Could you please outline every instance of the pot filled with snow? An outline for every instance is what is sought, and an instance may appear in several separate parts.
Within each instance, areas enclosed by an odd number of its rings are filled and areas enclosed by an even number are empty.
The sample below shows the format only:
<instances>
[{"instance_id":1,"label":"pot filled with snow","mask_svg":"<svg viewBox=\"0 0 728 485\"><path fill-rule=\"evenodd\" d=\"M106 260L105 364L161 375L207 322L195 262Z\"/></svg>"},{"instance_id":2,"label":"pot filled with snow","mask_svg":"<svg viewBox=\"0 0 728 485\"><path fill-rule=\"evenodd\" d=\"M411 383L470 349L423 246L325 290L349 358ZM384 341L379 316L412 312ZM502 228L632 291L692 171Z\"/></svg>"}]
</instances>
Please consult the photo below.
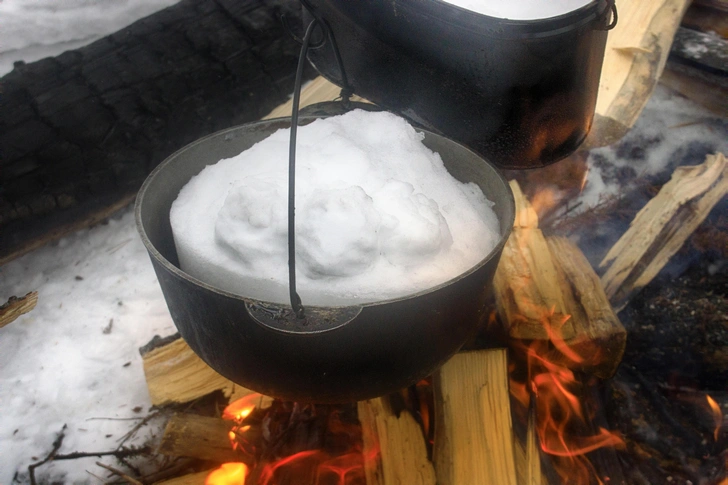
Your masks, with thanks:
<instances>
[{"instance_id":1,"label":"pot filled with snow","mask_svg":"<svg viewBox=\"0 0 728 485\"><path fill-rule=\"evenodd\" d=\"M535 168L555 162L574 152L586 137L593 119L608 29L612 28L617 18L613 0L311 0L302 1L312 13L329 27L338 49L349 87L354 92L391 111L399 113L419 125L464 144L501 168ZM341 71L332 43L319 35L314 41L325 45L308 51L308 58L320 73L333 82L342 85Z\"/></svg>"},{"instance_id":2,"label":"pot filled with snow","mask_svg":"<svg viewBox=\"0 0 728 485\"><path fill-rule=\"evenodd\" d=\"M139 231L149 252L171 314L183 338L198 355L223 376L263 394L296 401L349 402L374 397L405 387L428 375L457 351L486 316L485 297L514 218L514 202L507 183L494 167L463 146L432 132L415 130L404 119L389 113L355 110L338 117L303 117L298 132L296 182L296 266L298 291L305 307L305 318L297 318L289 306L287 252L287 178L290 119L281 119L247 124L210 135L173 154L148 177L137 198L136 214Z\"/></svg>"}]
</instances>

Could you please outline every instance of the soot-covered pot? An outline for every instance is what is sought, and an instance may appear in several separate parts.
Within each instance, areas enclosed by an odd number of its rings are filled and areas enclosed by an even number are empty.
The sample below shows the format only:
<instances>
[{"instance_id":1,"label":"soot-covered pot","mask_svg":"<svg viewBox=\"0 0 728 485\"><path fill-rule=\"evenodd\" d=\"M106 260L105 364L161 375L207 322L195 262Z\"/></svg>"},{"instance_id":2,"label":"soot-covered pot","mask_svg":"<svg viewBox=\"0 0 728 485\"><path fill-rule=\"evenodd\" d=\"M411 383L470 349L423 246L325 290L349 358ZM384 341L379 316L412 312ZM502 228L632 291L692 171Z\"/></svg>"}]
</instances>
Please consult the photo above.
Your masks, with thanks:
<instances>
[{"instance_id":1,"label":"soot-covered pot","mask_svg":"<svg viewBox=\"0 0 728 485\"><path fill-rule=\"evenodd\" d=\"M535 168L555 162L574 152L584 140L592 124L608 29L617 21L613 0L596 0L567 14L541 20L509 20L486 16L436 0L301 0L315 16L326 23L336 41L349 86L354 92L426 128L464 144L501 168ZM308 58L322 75L339 85L343 84L339 66L330 41L308 52ZM312 19L311 14L303 16L306 23Z\"/></svg>"},{"instance_id":2,"label":"soot-covered pot","mask_svg":"<svg viewBox=\"0 0 728 485\"><path fill-rule=\"evenodd\" d=\"M514 219L514 201L507 183L494 167L468 149L442 136L426 132L425 145L441 154L445 165L453 176L463 182L476 182L491 201L501 227L498 246L469 271L439 286L406 297L348 307L306 307L306 320L296 319L288 306L255 300L216 289L179 269L169 218L170 207L182 187L206 166L236 155L281 128L290 127L290 119L278 119L234 127L198 140L168 157L146 180L137 198L136 217L139 232L148 250L172 317L182 336L192 349L215 370L232 381L264 394L289 400L309 402L351 402L381 395L405 387L430 374L458 350L486 316L485 297ZM301 118L302 123L313 121L315 117Z\"/></svg>"}]
</instances>

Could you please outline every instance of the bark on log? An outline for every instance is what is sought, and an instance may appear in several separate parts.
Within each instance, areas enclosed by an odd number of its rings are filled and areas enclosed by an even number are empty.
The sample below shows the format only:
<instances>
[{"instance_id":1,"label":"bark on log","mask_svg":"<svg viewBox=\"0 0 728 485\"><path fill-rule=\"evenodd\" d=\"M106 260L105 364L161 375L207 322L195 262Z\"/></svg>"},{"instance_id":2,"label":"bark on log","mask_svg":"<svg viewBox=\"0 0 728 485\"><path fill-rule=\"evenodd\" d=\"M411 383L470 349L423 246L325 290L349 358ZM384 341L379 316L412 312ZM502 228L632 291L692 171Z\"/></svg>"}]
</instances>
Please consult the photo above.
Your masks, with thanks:
<instances>
[{"instance_id":1,"label":"bark on log","mask_svg":"<svg viewBox=\"0 0 728 485\"><path fill-rule=\"evenodd\" d=\"M615 308L619 310L627 304L630 298L653 279L707 216L715 205L728 193L728 159L721 153L708 156L702 165L678 167L670 180L660 191L635 217L628 230L610 250L599 266L607 269L601 280L607 295Z\"/></svg>"},{"instance_id":2,"label":"bark on log","mask_svg":"<svg viewBox=\"0 0 728 485\"><path fill-rule=\"evenodd\" d=\"M504 349L463 352L456 355L435 374L434 388L435 396L435 443L434 458L438 485L485 484L516 485L516 476L514 456L514 444L509 397L507 353Z\"/></svg>"},{"instance_id":3,"label":"bark on log","mask_svg":"<svg viewBox=\"0 0 728 485\"><path fill-rule=\"evenodd\" d=\"M7 302L0 307L0 329L14 321L20 316L29 312L35 308L38 300L38 292L30 292L24 296L19 298L14 296L10 297Z\"/></svg>"},{"instance_id":4,"label":"bark on log","mask_svg":"<svg viewBox=\"0 0 728 485\"><path fill-rule=\"evenodd\" d=\"M168 422L157 451L159 453L170 456L189 457L221 463L239 461L239 456L233 449L228 435L234 423L227 420L191 414L175 414Z\"/></svg>"},{"instance_id":5,"label":"bark on log","mask_svg":"<svg viewBox=\"0 0 728 485\"><path fill-rule=\"evenodd\" d=\"M83 225L97 221L130 202L147 174L169 154L197 138L226 127L258 119L287 98L292 89L299 47L280 22L280 14L289 14L292 26L300 22L300 6L296 0L185 0L87 46L30 64L20 64L2 79L3 90L0 107L0 264Z\"/></svg>"},{"instance_id":6,"label":"bark on log","mask_svg":"<svg viewBox=\"0 0 728 485\"><path fill-rule=\"evenodd\" d=\"M358 416L362 425L365 474L367 485L397 485L401 484L416 485L435 485L435 473L432 465L427 456L427 450L422 429L409 412L404 411L398 416L394 413L388 399L384 397L358 403Z\"/></svg>"}]
</instances>

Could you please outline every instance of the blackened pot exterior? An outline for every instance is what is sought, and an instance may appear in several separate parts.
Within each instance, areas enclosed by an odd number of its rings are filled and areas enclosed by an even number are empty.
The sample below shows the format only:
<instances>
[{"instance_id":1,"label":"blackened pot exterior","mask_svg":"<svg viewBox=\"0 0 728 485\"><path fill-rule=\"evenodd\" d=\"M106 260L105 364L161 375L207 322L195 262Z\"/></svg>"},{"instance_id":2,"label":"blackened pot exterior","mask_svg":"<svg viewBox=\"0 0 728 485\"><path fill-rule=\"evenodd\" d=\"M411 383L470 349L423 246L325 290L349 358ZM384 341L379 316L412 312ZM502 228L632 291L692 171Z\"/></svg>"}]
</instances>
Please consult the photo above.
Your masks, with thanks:
<instances>
[{"instance_id":1,"label":"blackened pot exterior","mask_svg":"<svg viewBox=\"0 0 728 485\"><path fill-rule=\"evenodd\" d=\"M289 126L290 120L280 119L235 127L203 138L172 155L149 176L137 197L136 214L138 229L148 250L172 317L183 338L196 353L217 372L237 383L266 395L302 402L351 402L374 397L403 388L430 374L460 348L486 316L485 299L504 244L514 220L514 203L509 187L497 170L467 149L438 135L426 133L425 145L440 153L451 174L460 180L476 182L495 204L494 208L501 226L500 242L493 252L467 273L438 287L407 297L353 307L307 309L307 313L326 312L347 317L304 324L269 323L255 315L258 308L273 309L282 306L248 299L213 288L179 270L169 219L169 210L182 186L207 165L238 154L278 129ZM302 118L301 123L311 122L314 118Z\"/></svg>"},{"instance_id":2,"label":"blackened pot exterior","mask_svg":"<svg viewBox=\"0 0 728 485\"><path fill-rule=\"evenodd\" d=\"M584 140L592 124L612 5L606 0L598 0L567 14L543 20L519 21L493 18L456 7L438 0L306 0L315 16L324 20L331 30L337 43L349 83L354 92L430 130L440 133L467 146L501 168L535 168L555 162L574 152ZM323 76L341 86L341 75L329 41L322 47L309 51L308 58Z\"/></svg>"}]
</instances>

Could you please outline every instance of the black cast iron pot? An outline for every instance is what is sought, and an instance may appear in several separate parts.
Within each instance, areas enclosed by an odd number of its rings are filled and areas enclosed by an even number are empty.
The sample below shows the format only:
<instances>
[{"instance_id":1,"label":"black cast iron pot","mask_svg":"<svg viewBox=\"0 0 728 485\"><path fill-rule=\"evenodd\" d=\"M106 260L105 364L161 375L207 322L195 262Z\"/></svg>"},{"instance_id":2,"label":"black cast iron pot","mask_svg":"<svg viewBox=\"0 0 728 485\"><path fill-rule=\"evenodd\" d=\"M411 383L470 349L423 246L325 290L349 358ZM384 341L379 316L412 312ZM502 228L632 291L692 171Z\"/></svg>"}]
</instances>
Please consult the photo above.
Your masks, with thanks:
<instances>
[{"instance_id":1,"label":"black cast iron pot","mask_svg":"<svg viewBox=\"0 0 728 485\"><path fill-rule=\"evenodd\" d=\"M430 374L459 349L486 316L485 297L514 219L514 201L508 185L496 169L471 151L441 136L426 132L425 145L440 153L450 173L459 180L476 182L492 202L501 227L499 245L471 270L437 287L406 297L349 307L306 307L306 320L298 320L291 314L289 306L258 301L219 290L192 277L179 268L169 220L169 211L181 188L206 166L236 155L281 128L290 127L290 119L279 119L243 125L216 133L191 144L169 157L149 176L139 193L136 205L136 221L142 239L148 250L172 317L183 338L196 353L216 371L235 382L266 395L302 402L351 402L374 397L403 388ZM316 118L303 117L302 125Z\"/></svg>"},{"instance_id":2,"label":"black cast iron pot","mask_svg":"<svg viewBox=\"0 0 728 485\"><path fill-rule=\"evenodd\" d=\"M501 168L535 168L555 162L574 152L586 137L593 119L608 28L614 27L613 0L597 0L568 14L541 20L518 21L494 18L456 7L439 0L301 0L315 16L327 24L338 46L349 86L354 92L432 131L440 133L469 147ZM336 84L344 85L331 40L308 52L308 58L321 74ZM304 15L307 23L313 17Z\"/></svg>"}]
</instances>

